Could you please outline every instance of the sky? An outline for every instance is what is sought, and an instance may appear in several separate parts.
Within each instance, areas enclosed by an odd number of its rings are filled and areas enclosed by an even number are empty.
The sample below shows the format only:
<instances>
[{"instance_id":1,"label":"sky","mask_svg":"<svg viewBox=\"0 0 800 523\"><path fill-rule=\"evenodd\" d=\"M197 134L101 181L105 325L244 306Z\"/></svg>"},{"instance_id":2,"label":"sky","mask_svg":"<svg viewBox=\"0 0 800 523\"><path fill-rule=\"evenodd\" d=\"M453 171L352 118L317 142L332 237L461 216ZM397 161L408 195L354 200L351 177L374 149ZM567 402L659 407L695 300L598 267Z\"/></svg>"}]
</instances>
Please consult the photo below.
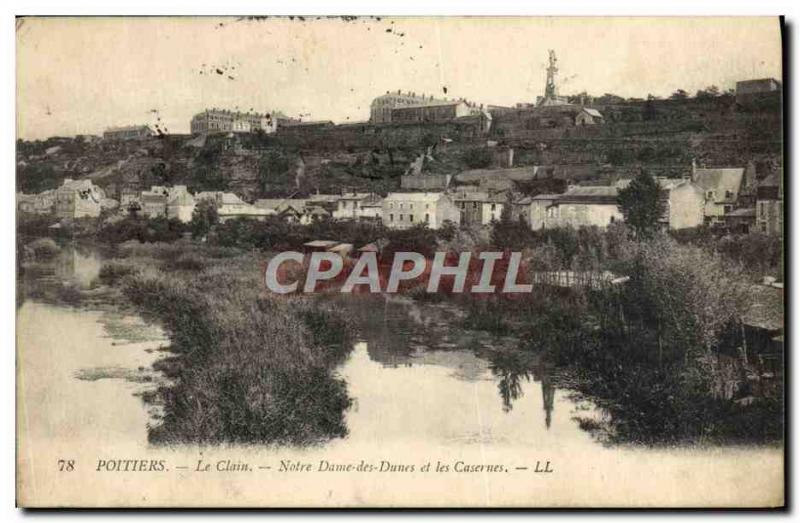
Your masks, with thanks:
<instances>
[{"instance_id":1,"label":"sky","mask_svg":"<svg viewBox=\"0 0 800 523\"><path fill-rule=\"evenodd\" d=\"M17 20L17 134L22 139L102 133L106 127L139 124L157 125L171 133L188 133L191 116L209 107L261 112L281 111L289 116L344 123L368 120L371 99L389 90L471 100L482 104L507 105L534 101L544 90L548 49L557 51L560 93L615 94L626 97L666 96L680 88L692 93L711 84L727 90L744 78L781 77L781 44L778 18L668 18L371 17L353 19L308 17L252 19L226 17L120 18L26 18Z\"/></svg>"}]
</instances>

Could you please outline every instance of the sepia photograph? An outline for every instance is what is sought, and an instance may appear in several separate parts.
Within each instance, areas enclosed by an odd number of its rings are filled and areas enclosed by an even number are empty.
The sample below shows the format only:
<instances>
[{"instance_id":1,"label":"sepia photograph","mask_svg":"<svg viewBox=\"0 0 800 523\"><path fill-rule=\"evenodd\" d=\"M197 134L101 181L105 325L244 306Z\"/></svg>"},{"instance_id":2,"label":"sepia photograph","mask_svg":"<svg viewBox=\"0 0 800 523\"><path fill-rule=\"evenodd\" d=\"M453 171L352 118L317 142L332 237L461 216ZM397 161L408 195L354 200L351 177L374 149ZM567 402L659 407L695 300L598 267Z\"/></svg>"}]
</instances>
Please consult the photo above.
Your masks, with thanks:
<instances>
[{"instance_id":1,"label":"sepia photograph","mask_svg":"<svg viewBox=\"0 0 800 523\"><path fill-rule=\"evenodd\" d=\"M15 174L16 504L23 508L203 508L780 509L786 506L785 236L785 19L777 16L253 16L16 16L15 23Z\"/></svg>"}]
</instances>

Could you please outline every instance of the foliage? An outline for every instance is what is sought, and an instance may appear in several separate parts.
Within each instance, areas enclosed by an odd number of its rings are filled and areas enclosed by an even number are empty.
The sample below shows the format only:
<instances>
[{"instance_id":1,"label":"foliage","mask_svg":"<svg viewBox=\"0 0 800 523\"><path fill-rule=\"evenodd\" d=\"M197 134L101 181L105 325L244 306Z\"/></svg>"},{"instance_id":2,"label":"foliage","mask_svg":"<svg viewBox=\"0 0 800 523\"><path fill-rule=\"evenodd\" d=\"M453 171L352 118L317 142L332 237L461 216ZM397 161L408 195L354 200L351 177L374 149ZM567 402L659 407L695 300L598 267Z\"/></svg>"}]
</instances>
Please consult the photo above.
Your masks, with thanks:
<instances>
[{"instance_id":1,"label":"foliage","mask_svg":"<svg viewBox=\"0 0 800 523\"><path fill-rule=\"evenodd\" d=\"M313 444L345 435L347 431L343 416L350 402L344 381L335 375L334 369L350 349L347 325L335 314L315 304L298 299L287 300L260 295L258 280L261 276L256 260L247 257L217 263L198 273L166 277L160 273L139 274L124 280L124 292L145 314L155 316L169 333L175 355L168 366L174 383L157 391L165 411L163 423L150 429L150 439L155 443L265 443L291 445Z\"/></svg>"},{"instance_id":2,"label":"foliage","mask_svg":"<svg viewBox=\"0 0 800 523\"><path fill-rule=\"evenodd\" d=\"M17 168L16 175L17 191L28 194L35 193L39 193L50 189L54 189L59 186L64 175L57 172L51 163L34 163Z\"/></svg>"},{"instance_id":3,"label":"foliage","mask_svg":"<svg viewBox=\"0 0 800 523\"><path fill-rule=\"evenodd\" d=\"M493 159L491 152L488 148L484 147L479 148L471 148L465 151L463 157L463 161L468 167L473 169L486 168L491 167Z\"/></svg>"},{"instance_id":4,"label":"foliage","mask_svg":"<svg viewBox=\"0 0 800 523\"><path fill-rule=\"evenodd\" d=\"M270 186L277 184L288 187L294 185L293 179L291 183L286 179L289 172L290 166L289 159L281 152L277 150L271 150L260 158L258 166L258 173L260 185L263 194L269 193Z\"/></svg>"},{"instance_id":5,"label":"foliage","mask_svg":"<svg viewBox=\"0 0 800 523\"><path fill-rule=\"evenodd\" d=\"M43 260L50 259L58 255L61 250L57 243L52 238L39 238L29 243L25 246L26 250L32 253L36 260Z\"/></svg>"},{"instance_id":6,"label":"foliage","mask_svg":"<svg viewBox=\"0 0 800 523\"><path fill-rule=\"evenodd\" d=\"M186 230L186 225L176 218L169 218L164 217L148 218L132 216L128 216L119 220L102 223L96 233L98 239L104 243L115 244L132 240L143 242L171 242L179 239Z\"/></svg>"},{"instance_id":7,"label":"foliage","mask_svg":"<svg viewBox=\"0 0 800 523\"><path fill-rule=\"evenodd\" d=\"M213 200L205 199L197 203L193 211L190 226L193 238L201 238L206 236L213 226L217 224L219 220L216 204Z\"/></svg>"},{"instance_id":8,"label":"foliage","mask_svg":"<svg viewBox=\"0 0 800 523\"><path fill-rule=\"evenodd\" d=\"M664 210L664 204L661 197L661 189L654 177L642 169L639 174L632 180L628 187L621 189L618 196L618 203L628 225L632 227L636 235L640 238L649 238L655 233L659 226L659 222Z\"/></svg>"},{"instance_id":9,"label":"foliage","mask_svg":"<svg viewBox=\"0 0 800 523\"><path fill-rule=\"evenodd\" d=\"M678 89L670 95L670 99L675 100L684 100L688 98L689 96L687 92L682 89Z\"/></svg>"},{"instance_id":10,"label":"foliage","mask_svg":"<svg viewBox=\"0 0 800 523\"><path fill-rule=\"evenodd\" d=\"M97 278L103 283L108 284L115 284L125 277L137 273L138 269L135 265L129 262L116 260L110 260L102 265Z\"/></svg>"}]
</instances>

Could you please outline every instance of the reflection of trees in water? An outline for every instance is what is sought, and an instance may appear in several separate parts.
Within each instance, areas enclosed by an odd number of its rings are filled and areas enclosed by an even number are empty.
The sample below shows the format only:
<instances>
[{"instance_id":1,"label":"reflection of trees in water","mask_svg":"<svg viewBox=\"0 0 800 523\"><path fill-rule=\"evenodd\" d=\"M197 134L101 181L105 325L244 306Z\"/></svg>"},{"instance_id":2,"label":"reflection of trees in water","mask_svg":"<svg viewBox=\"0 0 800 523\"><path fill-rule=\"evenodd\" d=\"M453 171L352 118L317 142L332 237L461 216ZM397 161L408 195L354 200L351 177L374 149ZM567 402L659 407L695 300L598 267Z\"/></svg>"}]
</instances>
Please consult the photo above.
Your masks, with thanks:
<instances>
[{"instance_id":1,"label":"reflection of trees in water","mask_svg":"<svg viewBox=\"0 0 800 523\"><path fill-rule=\"evenodd\" d=\"M491 372L498 378L498 388L503 404L503 410L507 412L513 409L513 402L523 397L522 380L540 382L542 388L543 408L545 412L545 423L548 430L551 425L555 388L551 381L550 370L542 358L537 354L533 354L514 352L494 352L489 355Z\"/></svg>"},{"instance_id":2,"label":"reflection of trees in water","mask_svg":"<svg viewBox=\"0 0 800 523\"><path fill-rule=\"evenodd\" d=\"M445 342L446 329L437 328L439 324L429 310L425 309L410 301L391 300L384 296L358 295L342 299L341 305L346 308L358 331L359 338L367 344L368 354L371 360L393 367L411 364L412 357L417 347L434 348Z\"/></svg>"},{"instance_id":3,"label":"reflection of trees in water","mask_svg":"<svg viewBox=\"0 0 800 523\"><path fill-rule=\"evenodd\" d=\"M498 388L504 412L512 410L514 402L523 396L523 382L541 382L546 428L551 425L555 388L551 380L549 367L538 353L511 351L487 350L496 345L497 338L477 338L474 332L457 330L452 324L452 318L447 310L416 303L412 301L394 299L384 296L364 295L348 296L340 300L341 307L346 308L358 331L359 338L366 343L368 354L371 360L390 367L409 366L414 363L418 348L434 350L452 348L469 351L480 359L489 360L489 367L494 376L498 378ZM448 366L446 362L438 359L436 364Z\"/></svg>"}]
</instances>

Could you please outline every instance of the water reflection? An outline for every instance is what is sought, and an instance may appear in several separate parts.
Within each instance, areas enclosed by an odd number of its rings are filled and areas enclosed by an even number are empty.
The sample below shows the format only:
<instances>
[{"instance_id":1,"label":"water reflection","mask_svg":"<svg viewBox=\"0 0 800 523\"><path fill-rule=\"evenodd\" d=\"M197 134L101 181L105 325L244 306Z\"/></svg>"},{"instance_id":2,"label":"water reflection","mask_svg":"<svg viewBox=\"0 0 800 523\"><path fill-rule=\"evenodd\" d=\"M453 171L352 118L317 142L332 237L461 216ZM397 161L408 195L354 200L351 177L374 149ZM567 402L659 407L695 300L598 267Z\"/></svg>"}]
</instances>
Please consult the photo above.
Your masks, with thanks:
<instances>
[{"instance_id":1,"label":"water reflection","mask_svg":"<svg viewBox=\"0 0 800 523\"><path fill-rule=\"evenodd\" d=\"M415 302L402 297L342 297L336 306L345 309L358 329L358 338L371 361L379 364L385 371L379 372L384 378L384 386L389 386L394 375L387 370L415 367L416 374L396 373L403 376L406 382L398 387L409 388L421 386L426 368L433 367L447 372L446 379L441 379L436 386L438 394L461 387L459 381L481 384L481 390L493 383L496 411L510 418L518 418L512 411L526 400L524 413L527 417L532 405L536 405L544 430L550 430L553 425L556 391L552 377L552 367L538 354L517 351L518 341L511 337L493 335L480 331L472 331L462 328L463 312L449 304L428 304ZM564 395L565 415L570 415L574 405ZM348 383L351 387L360 377L356 374L348 376ZM446 409L454 407L450 405L441 407Z\"/></svg>"},{"instance_id":2,"label":"water reflection","mask_svg":"<svg viewBox=\"0 0 800 523\"><path fill-rule=\"evenodd\" d=\"M546 428L550 428L552 420L553 404L555 388L552 383L551 374L552 370L540 355L515 352L503 352L489 354L491 371L498 380L498 388L503 404L503 409L507 412L513 408L513 402L521 398L523 394L523 389L521 385L522 380L541 383L542 397Z\"/></svg>"}]
</instances>

